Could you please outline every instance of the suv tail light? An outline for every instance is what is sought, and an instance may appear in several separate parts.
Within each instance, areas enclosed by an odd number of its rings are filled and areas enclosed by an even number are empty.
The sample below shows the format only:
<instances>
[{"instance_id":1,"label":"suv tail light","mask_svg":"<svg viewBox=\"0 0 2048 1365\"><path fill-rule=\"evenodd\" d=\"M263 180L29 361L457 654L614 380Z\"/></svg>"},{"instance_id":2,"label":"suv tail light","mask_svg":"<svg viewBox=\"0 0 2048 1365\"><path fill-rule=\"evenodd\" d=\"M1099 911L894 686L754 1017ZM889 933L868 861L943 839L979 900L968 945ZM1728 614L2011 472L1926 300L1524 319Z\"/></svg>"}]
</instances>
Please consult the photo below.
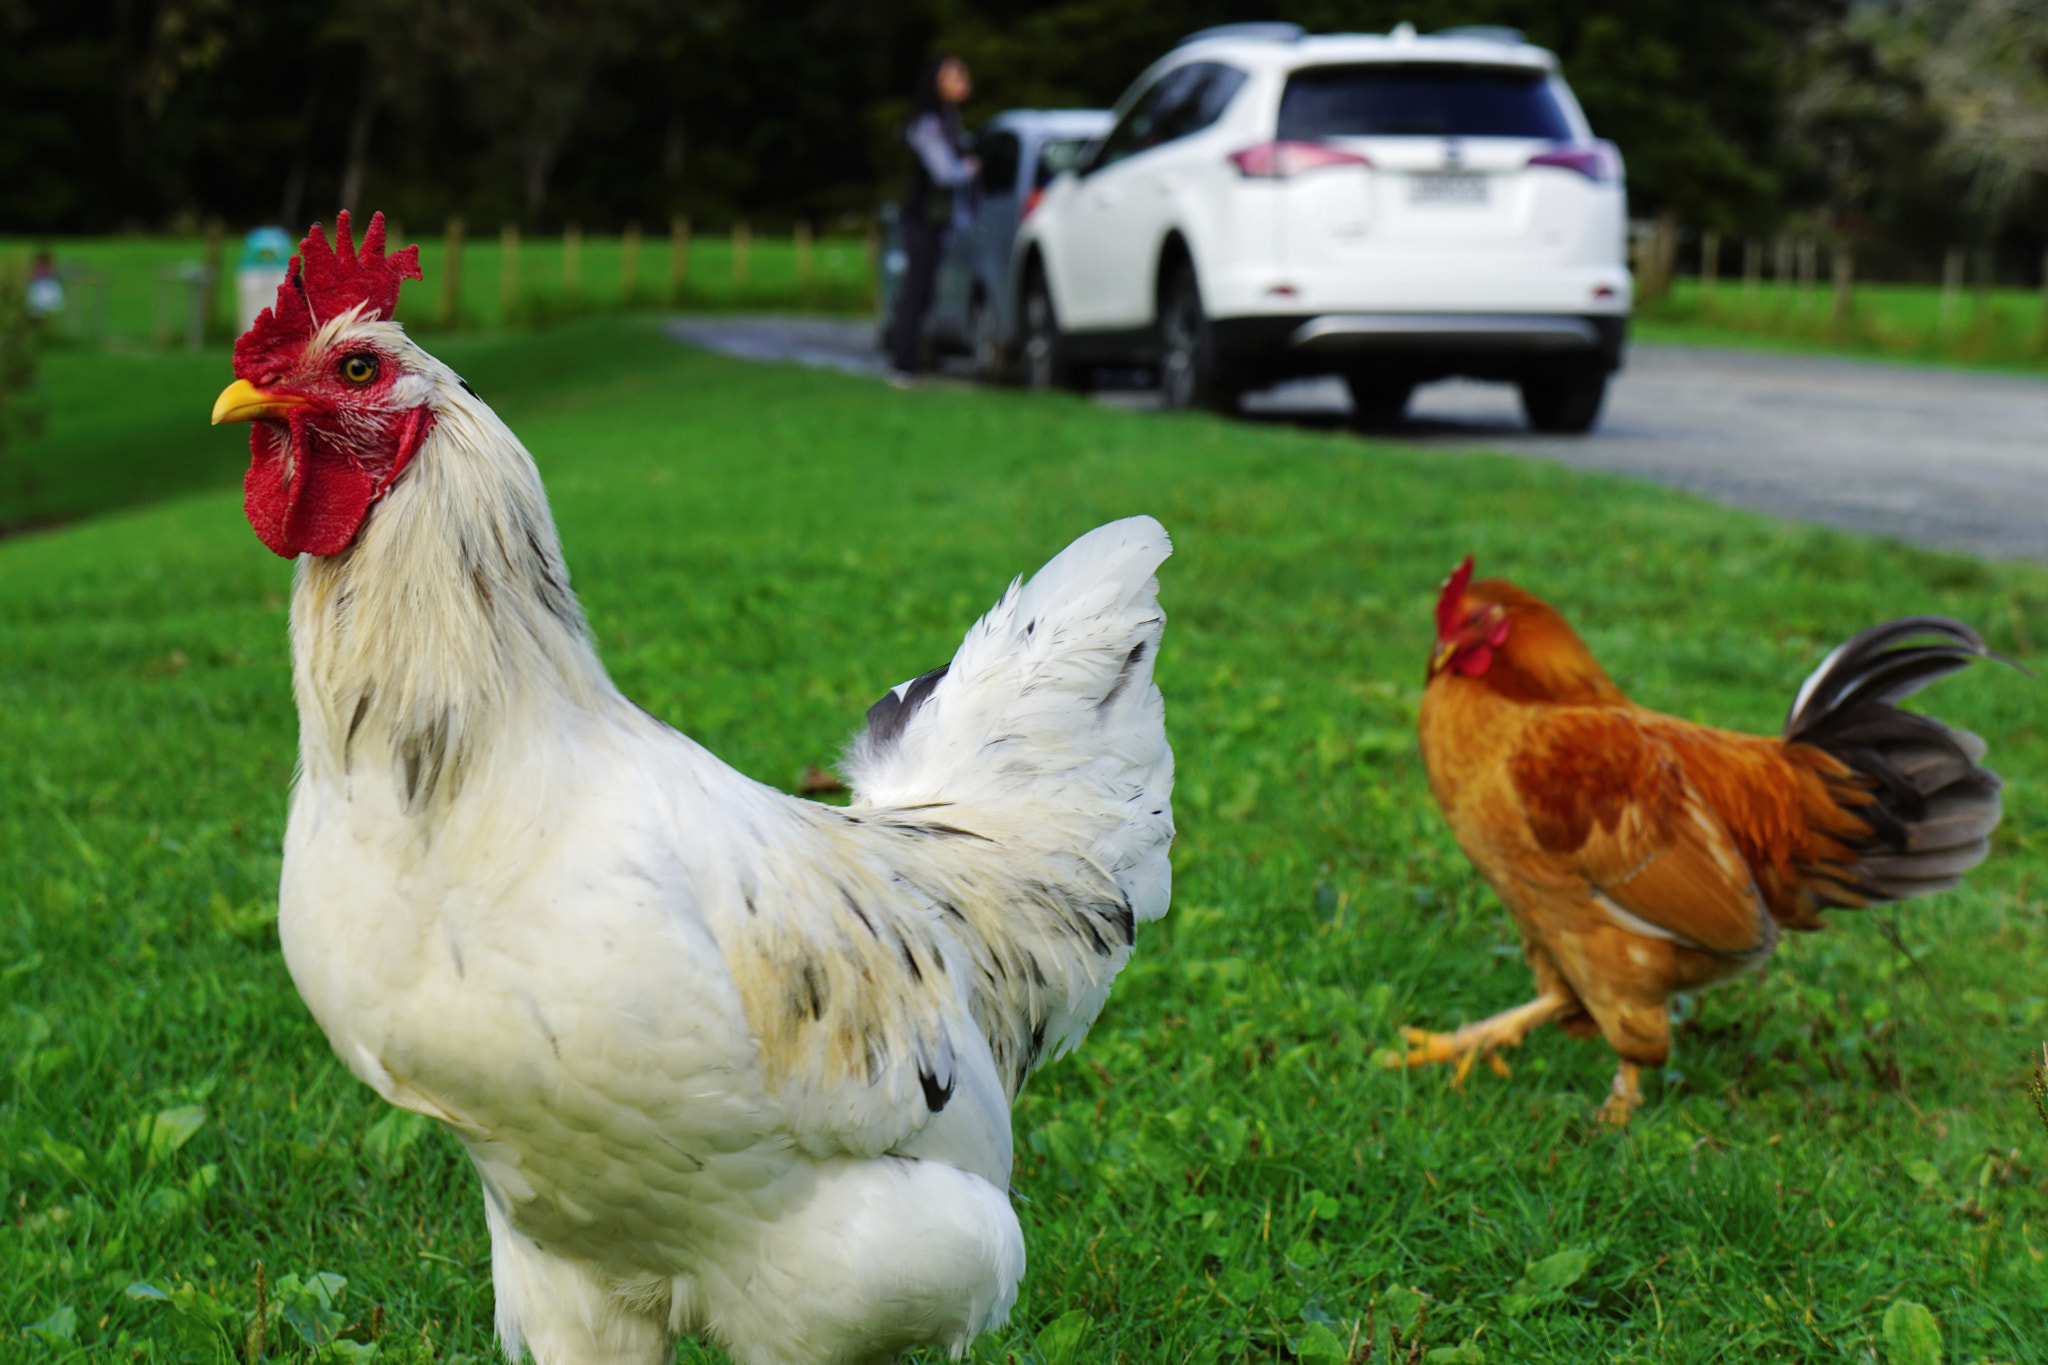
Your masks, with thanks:
<instances>
[{"instance_id":1,"label":"suv tail light","mask_svg":"<svg viewBox=\"0 0 2048 1365\"><path fill-rule=\"evenodd\" d=\"M1245 178L1284 180L1309 171L1336 166L1371 166L1369 159L1319 142L1278 140L1261 144L1233 153L1228 158Z\"/></svg>"},{"instance_id":2,"label":"suv tail light","mask_svg":"<svg viewBox=\"0 0 2048 1365\"><path fill-rule=\"evenodd\" d=\"M1027 196L1019 214L1019 221L1027 220L1040 205L1044 197L1044 187L1034 187Z\"/></svg>"},{"instance_id":3,"label":"suv tail light","mask_svg":"<svg viewBox=\"0 0 2048 1365\"><path fill-rule=\"evenodd\" d=\"M1565 144L1531 157L1527 166L1549 166L1576 172L1597 183L1620 179L1621 163L1618 151L1612 142L1601 140L1588 144Z\"/></svg>"}]
</instances>

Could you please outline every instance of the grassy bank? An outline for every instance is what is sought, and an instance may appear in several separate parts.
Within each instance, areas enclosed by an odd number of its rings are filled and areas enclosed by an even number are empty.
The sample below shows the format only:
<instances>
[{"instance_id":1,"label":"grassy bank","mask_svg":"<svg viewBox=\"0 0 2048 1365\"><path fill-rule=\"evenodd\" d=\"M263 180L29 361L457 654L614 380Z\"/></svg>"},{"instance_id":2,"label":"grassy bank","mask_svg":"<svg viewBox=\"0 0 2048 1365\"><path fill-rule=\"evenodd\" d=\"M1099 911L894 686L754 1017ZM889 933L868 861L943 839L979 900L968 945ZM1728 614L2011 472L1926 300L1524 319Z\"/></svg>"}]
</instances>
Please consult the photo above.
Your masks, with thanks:
<instances>
[{"instance_id":1,"label":"grassy bank","mask_svg":"<svg viewBox=\"0 0 2048 1365\"><path fill-rule=\"evenodd\" d=\"M2048 1297L2048 1144L2019 1087L2048 1022L2048 756L2036 683L1985 668L1940 683L1929 704L1988 739L2009 799L1994 858L1962 891L1795 940L1765 973L1689 1003L1672 1066L1626 1133L1591 1123L1612 1056L1548 1029L1513 1056L1513 1079L1380 1072L1369 1061L1406 1024L1455 1025L1525 999L1529 984L1503 914L1452 845L1423 785L1412 729L1437 582L1463 552L1559 602L1638 700L1685 715L1768 731L1823 650L1875 618L1925 609L1969 618L2039 672L2048 662L2048 574L1756 518L1652 487L1494 457L1433 454L1292 429L1121 414L1068 398L942 387L905 393L837 376L745 365L673 347L643 323L607 321L480 342L460 363L537 454L604 654L626 692L746 771L780 786L827 760L881 689L942 661L1001 586L1100 520L1150 510L1177 539L1161 581L1170 623L1159 665L1180 771L1174 912L1148 931L1086 1047L1036 1079L1017 1111L1017 1185L1032 1265L1014 1321L973 1352L984 1362L1343 1361L1366 1319L1414 1328L1445 1362L1877 1360L1920 1303L1952 1362L2036 1360ZM383 1327L378 1360L490 1360L488 1251L474 1178L451 1138L389 1117L334 1059L290 987L271 922L295 732L283 625L290 567L260 548L226 489L0 546L0 1331L31 1359L219 1361L256 1309L255 1265L309 1327ZM138 440L210 442L239 471L245 437L198 425L221 378L164 374L129 412ZM292 1320L276 1319L267 1358L304 1358Z\"/></svg>"},{"instance_id":2,"label":"grassy bank","mask_svg":"<svg viewBox=\"0 0 2048 1365\"><path fill-rule=\"evenodd\" d=\"M1640 339L1684 344L1741 346L1881 357L1916 362L2048 373L2048 316L2041 291L2003 288L1961 291L1944 301L1942 290L1934 286L1859 284L1852 290L1847 308L1838 315L1831 287L1824 282L1808 289L1774 283L1747 289L1738 278L1706 288L1696 279L1679 279L1666 297L1638 308L1633 330Z\"/></svg>"},{"instance_id":3,"label":"grassy bank","mask_svg":"<svg viewBox=\"0 0 2048 1365\"><path fill-rule=\"evenodd\" d=\"M696 309L798 308L861 311L871 306L873 273L866 243L858 238L823 238L812 243L805 266L793 238L751 238L737 254L730 234L692 236L683 254L680 281L671 289L672 242L666 235L644 239L630 269L623 238L585 236L571 261L562 238L523 239L516 248L508 314L505 252L496 233L463 242L452 316L443 307L448 243L440 233L424 238L400 223L393 244L417 242L428 285L411 287L403 295L398 316L417 330L489 329L623 307L654 304ZM134 237L43 241L0 237L0 259L21 266L34 250L49 245L58 264L84 267L106 282L106 340L120 350L183 343L186 294L160 277L206 260L204 238ZM235 335L233 278L241 240L231 235L222 246L229 275L215 296L211 335L224 343Z\"/></svg>"}]
</instances>

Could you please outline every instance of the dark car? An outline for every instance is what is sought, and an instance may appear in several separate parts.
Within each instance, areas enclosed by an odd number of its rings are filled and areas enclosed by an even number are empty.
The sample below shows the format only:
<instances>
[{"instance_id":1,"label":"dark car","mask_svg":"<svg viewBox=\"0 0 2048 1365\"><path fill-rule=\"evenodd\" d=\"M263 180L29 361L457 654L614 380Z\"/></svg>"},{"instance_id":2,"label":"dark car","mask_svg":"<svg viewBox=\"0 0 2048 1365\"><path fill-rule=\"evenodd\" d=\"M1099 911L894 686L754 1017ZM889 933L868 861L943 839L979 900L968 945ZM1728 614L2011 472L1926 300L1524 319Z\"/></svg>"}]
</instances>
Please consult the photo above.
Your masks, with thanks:
<instances>
[{"instance_id":1,"label":"dark car","mask_svg":"<svg viewBox=\"0 0 2048 1365\"><path fill-rule=\"evenodd\" d=\"M977 376L994 382L1008 378L1018 347L1019 327L1010 287L1011 253L1019 226L1053 177L1075 165L1110 127L1111 115L1103 110L1011 110L998 115L975 135L973 151L981 166L969 192L969 223L949 234L922 340L930 353L967 355ZM885 332L906 260L891 207L885 214L886 239L881 264L879 327Z\"/></svg>"}]
</instances>

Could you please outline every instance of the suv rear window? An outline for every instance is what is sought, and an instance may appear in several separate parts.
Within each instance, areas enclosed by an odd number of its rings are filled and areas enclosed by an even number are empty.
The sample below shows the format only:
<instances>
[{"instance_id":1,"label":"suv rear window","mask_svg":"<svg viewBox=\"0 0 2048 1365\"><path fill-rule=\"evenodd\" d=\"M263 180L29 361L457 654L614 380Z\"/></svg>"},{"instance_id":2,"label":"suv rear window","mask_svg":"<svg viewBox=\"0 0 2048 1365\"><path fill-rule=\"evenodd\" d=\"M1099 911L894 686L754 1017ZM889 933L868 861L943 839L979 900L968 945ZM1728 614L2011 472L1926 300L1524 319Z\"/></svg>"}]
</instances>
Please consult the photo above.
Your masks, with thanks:
<instances>
[{"instance_id":1,"label":"suv rear window","mask_svg":"<svg viewBox=\"0 0 2048 1365\"><path fill-rule=\"evenodd\" d=\"M1521 137L1560 141L1572 138L1572 128L1553 95L1545 72L1510 67L1388 63L1304 68L1291 75L1280 103L1277 138L1307 141L1349 136L1402 136Z\"/></svg>"}]
</instances>

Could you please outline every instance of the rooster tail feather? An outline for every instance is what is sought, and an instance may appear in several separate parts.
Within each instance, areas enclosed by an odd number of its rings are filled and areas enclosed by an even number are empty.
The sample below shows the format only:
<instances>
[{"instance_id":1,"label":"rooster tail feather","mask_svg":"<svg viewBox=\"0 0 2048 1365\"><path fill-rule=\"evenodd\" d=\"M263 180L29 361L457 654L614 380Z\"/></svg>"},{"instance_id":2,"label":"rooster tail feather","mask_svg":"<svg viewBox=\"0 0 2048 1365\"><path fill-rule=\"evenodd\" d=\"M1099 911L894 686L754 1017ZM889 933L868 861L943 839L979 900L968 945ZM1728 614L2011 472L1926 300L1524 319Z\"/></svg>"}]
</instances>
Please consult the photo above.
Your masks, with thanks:
<instances>
[{"instance_id":1,"label":"rooster tail feather","mask_svg":"<svg viewBox=\"0 0 2048 1365\"><path fill-rule=\"evenodd\" d=\"M1164 915L1170 899L1173 762L1153 670L1164 626L1154 572L1172 550L1166 531L1152 517L1136 516L1099 527L1074 541L1027 582L1016 582L966 636L950 664L897 687L876 703L843 764L859 812L865 808L884 824L913 823L975 836L959 856L986 849L993 879L957 898L936 885L929 892L972 921L992 991L1013 992L981 1013L1017 1021L1022 1043L992 1035L999 1061L1013 1061L1013 1084L1038 1061L1078 1043L1131 950L1135 924Z\"/></svg>"},{"instance_id":2,"label":"rooster tail feather","mask_svg":"<svg viewBox=\"0 0 2048 1365\"><path fill-rule=\"evenodd\" d=\"M1810 746L1835 762L1813 764L1828 784L1838 810L1865 831L1828 830L1831 840L1850 854L1847 863L1834 856L1804 870L1807 890L1821 905L1849 907L1908 898L1951 888L1988 855L1990 834L2001 818L2000 778L1979 764L1987 748L1980 738L1927 716L1901 710L1893 703L1981 659L2013 662L1989 649L1976 631L1947 617L1914 616L1870 627L1835 649L1800 687L1783 731L1787 744Z\"/></svg>"}]
</instances>

